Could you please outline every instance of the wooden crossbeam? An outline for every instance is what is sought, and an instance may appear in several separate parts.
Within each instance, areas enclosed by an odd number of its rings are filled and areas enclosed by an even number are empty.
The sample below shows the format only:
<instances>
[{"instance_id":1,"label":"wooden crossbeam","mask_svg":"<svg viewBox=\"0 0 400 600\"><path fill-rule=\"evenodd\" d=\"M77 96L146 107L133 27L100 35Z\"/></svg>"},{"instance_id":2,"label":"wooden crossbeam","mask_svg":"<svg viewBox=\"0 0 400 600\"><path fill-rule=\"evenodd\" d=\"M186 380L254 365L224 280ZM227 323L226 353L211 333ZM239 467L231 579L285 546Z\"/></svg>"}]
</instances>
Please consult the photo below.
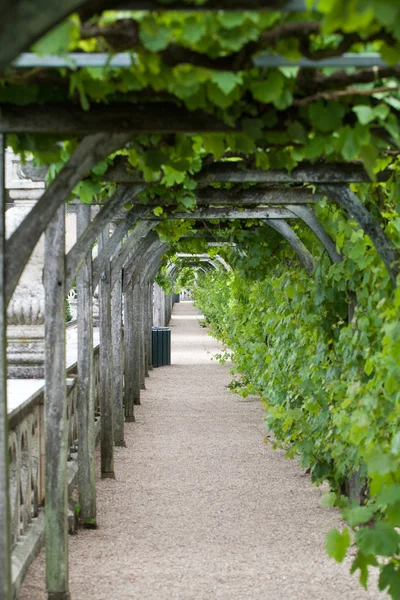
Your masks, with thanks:
<instances>
[{"instance_id":1,"label":"wooden crossbeam","mask_svg":"<svg viewBox=\"0 0 400 600\"><path fill-rule=\"evenodd\" d=\"M83 135L97 133L130 133L134 134L171 133L202 133L231 132L236 130L216 117L201 111L189 111L172 103L150 103L146 104L119 104L104 106L93 105L90 111L85 111L79 107L65 104L16 106L5 104L0 104L0 133L59 134L65 136Z\"/></svg>"},{"instance_id":2,"label":"wooden crossbeam","mask_svg":"<svg viewBox=\"0 0 400 600\"><path fill-rule=\"evenodd\" d=\"M324 194L313 194L312 190L304 188L287 188L261 189L257 188L245 190L225 190L208 188L206 189L200 189L196 192L195 197L197 206L241 206L275 205L298 204L312 204L324 197ZM150 200L147 206L161 206L165 203L161 197ZM136 205L140 205L141 201L135 198L130 204Z\"/></svg>"},{"instance_id":3,"label":"wooden crossbeam","mask_svg":"<svg viewBox=\"0 0 400 600\"><path fill-rule=\"evenodd\" d=\"M181 0L177 0L167 3L161 3L156 0L125 0L122 2L118 3L118 8L122 8L126 10L163 10L186 11L208 11L223 10L236 11L251 10L264 11L279 10L287 12L302 12L308 9L304 0L209 0L202 5L185 2Z\"/></svg>"},{"instance_id":4,"label":"wooden crossbeam","mask_svg":"<svg viewBox=\"0 0 400 600\"><path fill-rule=\"evenodd\" d=\"M302 165L289 172L282 169L271 169L266 171L259 169L244 167L241 163L221 162L205 167L195 178L200 186L221 182L270 184L335 183L353 183L362 182L367 183L371 181L360 160L346 163L319 163L312 165ZM131 169L126 159L116 160L103 177L104 181L127 184L131 184L143 182L143 177L141 173ZM377 174L377 181L387 181L391 175L388 170Z\"/></svg>"},{"instance_id":5,"label":"wooden crossbeam","mask_svg":"<svg viewBox=\"0 0 400 600\"><path fill-rule=\"evenodd\" d=\"M192 212L176 212L167 214L167 219L207 219L205 220L214 219L284 219L293 218L297 219L298 217L288 209L279 207L260 206L249 209L219 207L203 208L196 209ZM165 216L156 216L153 214L147 214L142 220L161 221L165 219Z\"/></svg>"}]
</instances>

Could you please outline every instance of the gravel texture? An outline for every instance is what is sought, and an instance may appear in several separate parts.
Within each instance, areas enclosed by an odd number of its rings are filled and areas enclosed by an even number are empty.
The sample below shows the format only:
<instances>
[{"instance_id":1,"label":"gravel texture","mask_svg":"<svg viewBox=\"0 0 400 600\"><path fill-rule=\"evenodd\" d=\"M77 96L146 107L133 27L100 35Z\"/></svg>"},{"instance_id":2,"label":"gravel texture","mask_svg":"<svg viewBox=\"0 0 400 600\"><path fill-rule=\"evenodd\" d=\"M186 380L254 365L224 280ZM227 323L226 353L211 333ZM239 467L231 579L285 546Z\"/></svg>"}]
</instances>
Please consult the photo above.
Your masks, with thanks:
<instances>
[{"instance_id":1,"label":"gravel texture","mask_svg":"<svg viewBox=\"0 0 400 600\"><path fill-rule=\"evenodd\" d=\"M210 359L221 349L198 323L198 312L188 301L175 305L172 322L172 366L154 369L146 382L147 390L142 393L142 405L136 409L136 423L126 425L127 448L116 448L116 480L98 481L99 530L82 532L70 538L70 587L73 600L300 600L375 599L387 597L378 593L373 581L369 592L364 592L356 578L348 574L349 562L339 565L327 557L324 548L325 533L333 526L342 526L337 511L320 506L320 493L296 462L286 459L281 451L273 450L265 442L266 431L263 424L263 409L256 397L244 399L230 392L226 387L230 380L229 367ZM19 596L19 600L45 600L43 551L31 568Z\"/></svg>"}]
</instances>

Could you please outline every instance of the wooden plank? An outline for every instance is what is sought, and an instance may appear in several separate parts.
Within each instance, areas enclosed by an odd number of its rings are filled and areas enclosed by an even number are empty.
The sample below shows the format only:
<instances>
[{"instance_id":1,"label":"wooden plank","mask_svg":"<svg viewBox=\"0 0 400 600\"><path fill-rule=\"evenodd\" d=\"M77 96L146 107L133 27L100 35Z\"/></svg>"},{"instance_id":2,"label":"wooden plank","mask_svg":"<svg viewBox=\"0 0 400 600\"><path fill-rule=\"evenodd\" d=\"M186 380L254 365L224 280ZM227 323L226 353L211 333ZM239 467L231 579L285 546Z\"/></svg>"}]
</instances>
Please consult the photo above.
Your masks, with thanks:
<instances>
[{"instance_id":1,"label":"wooden plank","mask_svg":"<svg viewBox=\"0 0 400 600\"><path fill-rule=\"evenodd\" d=\"M113 372L112 340L111 327L112 318L111 305L111 267L109 261L106 265L100 277L99 290L99 308L100 318L99 322L100 336L100 365L101 413L101 476L103 479L108 478L115 478L114 465L114 445L113 388L112 384ZM103 248L109 236L109 224L105 228L99 241L99 247Z\"/></svg>"},{"instance_id":2,"label":"wooden plank","mask_svg":"<svg viewBox=\"0 0 400 600\"><path fill-rule=\"evenodd\" d=\"M123 373L124 369L123 356L123 335L122 312L122 271L112 290L112 341L113 363L113 378L112 378L114 405L114 443L118 446L125 446L124 433L123 387Z\"/></svg>"},{"instance_id":3,"label":"wooden plank","mask_svg":"<svg viewBox=\"0 0 400 600\"><path fill-rule=\"evenodd\" d=\"M96 486L95 463L95 406L94 383L93 342L93 302L92 269L91 246L88 251L76 278L77 290L77 319L78 353L77 367L78 377L78 400L77 404L79 449L78 456L78 482L80 511L79 516L81 522L87 527L96 527ZM80 202L77 213L77 237L82 236L90 224L90 206Z\"/></svg>"},{"instance_id":4,"label":"wooden plank","mask_svg":"<svg viewBox=\"0 0 400 600\"><path fill-rule=\"evenodd\" d=\"M5 136L0 134L0 533L0 597L6 600L11 600L12 596L11 581L11 545L8 465L9 461L8 452L8 427L7 404L7 374L6 351L7 346L6 329L5 273L5 207L6 203L5 192Z\"/></svg>"},{"instance_id":5,"label":"wooden plank","mask_svg":"<svg viewBox=\"0 0 400 600\"><path fill-rule=\"evenodd\" d=\"M46 507L45 511L46 523L46 586L49 600L66 600L70 598L68 586L68 517L67 472L68 436L65 341L65 206L61 205L47 227L45 237L45 258L44 277L46 312L45 319L45 451Z\"/></svg>"},{"instance_id":6,"label":"wooden plank","mask_svg":"<svg viewBox=\"0 0 400 600\"><path fill-rule=\"evenodd\" d=\"M7 274L6 289L6 301L9 302L24 268L40 237L57 210L64 202L75 185L100 161L114 151L121 148L130 139L130 135L104 135L100 134L84 138L52 183L48 186L39 200L8 240L6 246L6 270Z\"/></svg>"}]
</instances>

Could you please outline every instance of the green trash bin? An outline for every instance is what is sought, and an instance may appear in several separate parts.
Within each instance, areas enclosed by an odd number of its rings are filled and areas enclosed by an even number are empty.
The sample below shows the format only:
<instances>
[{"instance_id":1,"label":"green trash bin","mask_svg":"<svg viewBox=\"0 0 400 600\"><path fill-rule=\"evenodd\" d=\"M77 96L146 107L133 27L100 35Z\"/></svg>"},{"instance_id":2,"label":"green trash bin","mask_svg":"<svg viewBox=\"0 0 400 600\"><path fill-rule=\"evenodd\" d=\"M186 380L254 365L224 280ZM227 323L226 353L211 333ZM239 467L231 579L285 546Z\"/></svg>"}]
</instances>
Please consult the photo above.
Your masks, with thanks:
<instances>
[{"instance_id":1,"label":"green trash bin","mask_svg":"<svg viewBox=\"0 0 400 600\"><path fill-rule=\"evenodd\" d=\"M171 332L170 328L166 327L152 327L152 363L153 367L166 366L171 364Z\"/></svg>"}]
</instances>

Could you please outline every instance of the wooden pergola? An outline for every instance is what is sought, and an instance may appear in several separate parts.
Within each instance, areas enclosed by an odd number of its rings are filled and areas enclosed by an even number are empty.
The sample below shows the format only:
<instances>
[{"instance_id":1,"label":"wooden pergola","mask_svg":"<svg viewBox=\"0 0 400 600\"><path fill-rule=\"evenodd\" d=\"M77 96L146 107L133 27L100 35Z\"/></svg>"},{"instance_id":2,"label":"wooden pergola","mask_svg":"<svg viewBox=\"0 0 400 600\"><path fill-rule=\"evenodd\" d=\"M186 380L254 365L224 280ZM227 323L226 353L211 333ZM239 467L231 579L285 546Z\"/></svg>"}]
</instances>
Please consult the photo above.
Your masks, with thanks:
<instances>
[{"instance_id":1,"label":"wooden pergola","mask_svg":"<svg viewBox=\"0 0 400 600\"><path fill-rule=\"evenodd\" d=\"M96 517L96 496L94 462L95 437L92 322L92 290L99 284L100 333L101 474L105 479L114 477L114 444L124 445L123 422L134 420L134 405L140 402L140 390L151 361L152 292L154 279L170 248L153 230L160 221L175 219L206 221L216 219L257 220L273 228L291 245L303 267L311 275L316 261L292 227L300 221L315 234L334 264L343 260L335 244L316 217L312 204L325 196L335 203L369 235L394 284L399 273L398 251L374 217L351 189L350 183L370 183L370 178L360 161L302 164L291 171L276 169L263 171L247 160L237 163L217 161L205 166L196 176L196 208L192 211L178 210L178 204L168 204L162 216L155 216L153 209L163 203L159 198L144 205L136 197L151 185L122 158L115 161L103 176L103 181L116 184L116 191L91 221L89 206L82 204L78 210L78 240L70 251L65 251L65 201L74 187L98 163L127 144L138 134L210 133L242 131L242 122L230 127L221 119L201 111L190 111L174 103L145 103L141 105L119 104L94 106L88 112L72 104L18 106L6 103L0 106L0 296L1 389L0 418L0 528L4 533L0 539L0 595L6 600L12 597L10 557L11 553L8 478L8 454L6 334L6 309L26 265L41 235L45 232L46 349L46 455L45 460L46 480L47 587L49 600L68 600L67 461L67 389L65 377L65 333L64 304L66 295L75 278L78 292L78 402L79 445L78 463L81 518L87 522ZM305 11L303 0L209 0L204 7L189 5L179 0L167 4L151 0L65 0L59 3L40 0L2 0L0 71L10 65L38 39L73 12L85 20L104 10L209 10ZM80 141L69 160L50 184L27 217L6 242L4 221L5 205L4 159L6 135L11 133L38 134L49 133L64 137L79 136ZM214 187L216 183L253 184L249 189L235 190ZM92 261L90 250L96 239L99 243L99 255ZM383 73L398 74L398 67L380 67ZM378 174L378 181L385 181L392 175L389 170ZM303 184L313 184L318 191L314 194ZM115 226L111 237L109 224L112 220ZM125 328L121 325L124 306ZM128 211L122 208L127 204L133 205Z\"/></svg>"}]
</instances>

